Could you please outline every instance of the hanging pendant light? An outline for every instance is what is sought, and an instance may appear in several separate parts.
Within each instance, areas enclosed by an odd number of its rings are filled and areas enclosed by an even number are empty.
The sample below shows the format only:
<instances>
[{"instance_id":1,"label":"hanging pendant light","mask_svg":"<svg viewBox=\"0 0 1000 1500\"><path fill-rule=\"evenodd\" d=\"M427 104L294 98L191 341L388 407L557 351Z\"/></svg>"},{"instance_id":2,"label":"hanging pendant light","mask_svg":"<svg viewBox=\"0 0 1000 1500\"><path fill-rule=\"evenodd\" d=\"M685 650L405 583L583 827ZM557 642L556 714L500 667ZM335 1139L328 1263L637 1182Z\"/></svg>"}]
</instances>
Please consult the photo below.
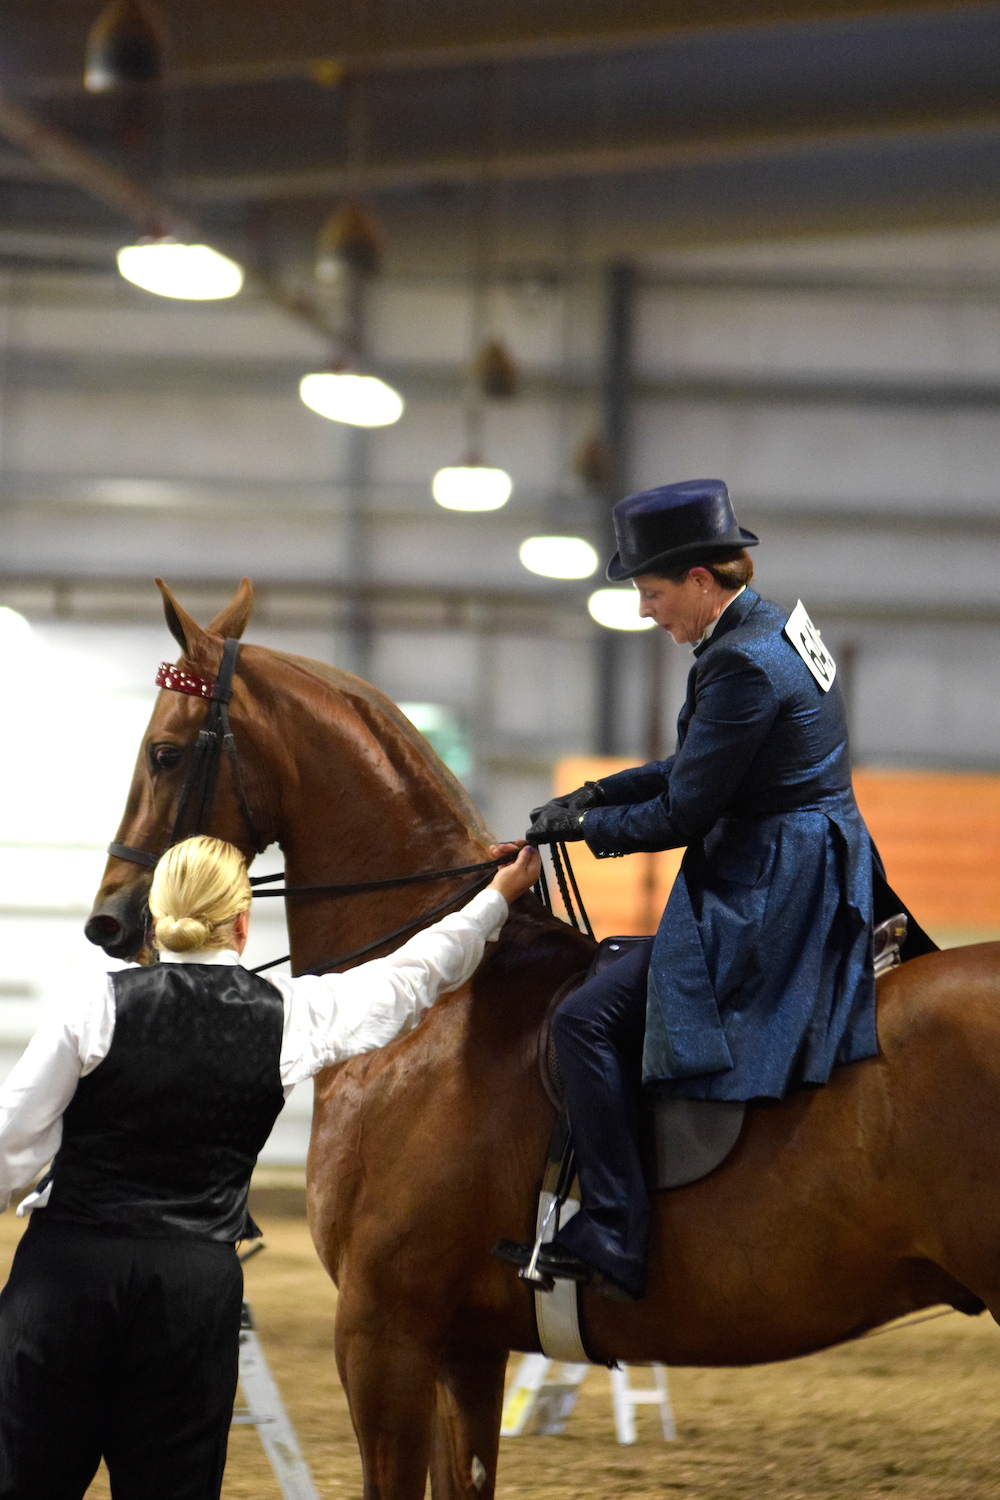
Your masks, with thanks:
<instances>
[{"instance_id":1,"label":"hanging pendant light","mask_svg":"<svg viewBox=\"0 0 1000 1500\"><path fill-rule=\"evenodd\" d=\"M471 512L486 512L501 508L509 498L513 487L510 475L502 469L486 465L470 457L464 464L445 467L437 471L432 482L432 494L438 505L448 510Z\"/></svg>"},{"instance_id":2,"label":"hanging pendant light","mask_svg":"<svg viewBox=\"0 0 1000 1500\"><path fill-rule=\"evenodd\" d=\"M404 400L395 389L376 376L362 374L348 368L335 368L305 375L299 385L300 398L308 408L329 420L365 428L388 426L399 420L405 408Z\"/></svg>"},{"instance_id":3,"label":"hanging pendant light","mask_svg":"<svg viewBox=\"0 0 1000 1500\"><path fill-rule=\"evenodd\" d=\"M490 338L482 345L473 363L473 375L485 396L494 399L504 400L513 398L518 394L520 386L520 372L517 364L504 342L497 338Z\"/></svg>"},{"instance_id":4,"label":"hanging pendant light","mask_svg":"<svg viewBox=\"0 0 1000 1500\"><path fill-rule=\"evenodd\" d=\"M572 536L536 536L527 538L519 547L519 558L525 568L541 576L559 579L582 579L592 576L598 565L598 555L594 548L584 539Z\"/></svg>"},{"instance_id":5,"label":"hanging pendant light","mask_svg":"<svg viewBox=\"0 0 1000 1500\"><path fill-rule=\"evenodd\" d=\"M129 86L154 84L162 81L167 41L167 32L162 17L149 0L111 0L92 25L86 42L84 72L84 84L88 91L98 93Z\"/></svg>"},{"instance_id":6,"label":"hanging pendant light","mask_svg":"<svg viewBox=\"0 0 1000 1500\"><path fill-rule=\"evenodd\" d=\"M188 300L217 300L235 296L243 286L244 272L238 264L207 245L182 243L169 236L152 236L118 250L117 263L121 275L134 284L157 295Z\"/></svg>"},{"instance_id":7,"label":"hanging pendant light","mask_svg":"<svg viewBox=\"0 0 1000 1500\"><path fill-rule=\"evenodd\" d=\"M612 480L613 470L613 459L609 445L602 432L596 432L588 436L580 445L574 457L573 467L577 475L590 487L598 491L604 491Z\"/></svg>"},{"instance_id":8,"label":"hanging pendant light","mask_svg":"<svg viewBox=\"0 0 1000 1500\"><path fill-rule=\"evenodd\" d=\"M336 286L352 273L365 279L376 276L381 269L384 250L384 238L380 222L365 204L357 200L350 200L337 209L324 223L317 236L315 270L317 280L324 285Z\"/></svg>"},{"instance_id":9,"label":"hanging pendant light","mask_svg":"<svg viewBox=\"0 0 1000 1500\"><path fill-rule=\"evenodd\" d=\"M638 593L634 588L602 588L593 592L588 599L588 610L592 618L605 628L628 631L640 631L655 628L655 620L638 614L640 601Z\"/></svg>"}]
</instances>

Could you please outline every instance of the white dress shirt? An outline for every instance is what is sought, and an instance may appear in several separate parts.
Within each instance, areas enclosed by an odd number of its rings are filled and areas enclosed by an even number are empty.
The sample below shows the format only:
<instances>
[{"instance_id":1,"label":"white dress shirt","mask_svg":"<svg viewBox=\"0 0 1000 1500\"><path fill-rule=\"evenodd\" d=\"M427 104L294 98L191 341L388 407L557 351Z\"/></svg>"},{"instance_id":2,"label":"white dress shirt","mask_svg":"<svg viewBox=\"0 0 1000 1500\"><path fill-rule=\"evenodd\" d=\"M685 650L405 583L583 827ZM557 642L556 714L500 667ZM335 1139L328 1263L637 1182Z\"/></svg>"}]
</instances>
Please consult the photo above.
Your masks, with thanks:
<instances>
[{"instance_id":1,"label":"white dress shirt","mask_svg":"<svg viewBox=\"0 0 1000 1500\"><path fill-rule=\"evenodd\" d=\"M735 600L745 591L746 585L743 585L723 607L718 616L707 625L696 645L700 645L711 638L718 624L725 612Z\"/></svg>"},{"instance_id":2,"label":"white dress shirt","mask_svg":"<svg viewBox=\"0 0 1000 1500\"><path fill-rule=\"evenodd\" d=\"M383 1046L413 1028L440 994L458 988L469 979L482 959L486 941L495 940L508 915L507 903L498 892L486 889L461 909L416 935L388 957L373 960L343 974L271 978L284 1002L284 1027L278 1070L286 1099L295 1086L330 1065ZM116 1010L112 978L73 999L60 1013L42 1025L0 1089L0 1212L7 1208L12 1190L29 1184L58 1151L62 1137L62 1116L81 1078L92 1072L108 1054L114 1033ZM162 962L238 965L241 957L233 950L201 950L185 953L162 953ZM20 1215L48 1202L49 1188L25 1198L17 1211Z\"/></svg>"}]
</instances>

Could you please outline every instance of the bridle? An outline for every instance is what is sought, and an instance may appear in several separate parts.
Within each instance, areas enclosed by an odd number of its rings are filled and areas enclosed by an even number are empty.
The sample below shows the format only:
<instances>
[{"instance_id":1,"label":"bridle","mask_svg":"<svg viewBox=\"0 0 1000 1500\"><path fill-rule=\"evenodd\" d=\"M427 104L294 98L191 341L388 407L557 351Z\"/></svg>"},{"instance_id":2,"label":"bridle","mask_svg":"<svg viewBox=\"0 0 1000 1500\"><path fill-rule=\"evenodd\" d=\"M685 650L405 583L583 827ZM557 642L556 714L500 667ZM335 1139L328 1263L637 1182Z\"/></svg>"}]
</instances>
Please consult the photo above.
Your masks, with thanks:
<instances>
[{"instance_id":1,"label":"bridle","mask_svg":"<svg viewBox=\"0 0 1000 1500\"><path fill-rule=\"evenodd\" d=\"M157 687L209 700L206 718L195 743L191 765L180 795L167 847L204 831L210 815L222 757L228 756L239 806L255 851L262 852L267 842L261 840L243 785L239 757L228 714L228 706L241 643L237 638L226 639L219 672L214 682L170 663L161 663L156 676ZM453 906L472 897L488 884L499 866L513 861L513 855L459 867L360 883L255 889L284 878L282 873L249 878L257 897L320 897L336 899L468 875L476 877L447 900L382 937L305 973L321 974L362 957L412 933ZM115 841L107 847L110 856L153 869L164 851L155 852ZM560 886L574 925L578 925L570 907L557 857L553 850ZM256 967L252 972L259 973L289 960L288 954ZM539 887L546 905L550 905L543 877ZM578 902L580 895L569 869Z\"/></svg>"},{"instance_id":2,"label":"bridle","mask_svg":"<svg viewBox=\"0 0 1000 1500\"><path fill-rule=\"evenodd\" d=\"M156 676L156 687L210 700L206 718L195 743L192 761L179 798L167 847L171 847L184 838L203 833L211 811L219 769L224 754L229 759L239 806L255 851L259 853L267 846L259 835L246 795L228 712L236 666L241 643L236 637L225 640L218 677L214 682L169 663L161 663ZM164 851L154 852L112 841L107 851L111 856L153 869ZM186 833L184 829L189 806L195 809Z\"/></svg>"}]
</instances>

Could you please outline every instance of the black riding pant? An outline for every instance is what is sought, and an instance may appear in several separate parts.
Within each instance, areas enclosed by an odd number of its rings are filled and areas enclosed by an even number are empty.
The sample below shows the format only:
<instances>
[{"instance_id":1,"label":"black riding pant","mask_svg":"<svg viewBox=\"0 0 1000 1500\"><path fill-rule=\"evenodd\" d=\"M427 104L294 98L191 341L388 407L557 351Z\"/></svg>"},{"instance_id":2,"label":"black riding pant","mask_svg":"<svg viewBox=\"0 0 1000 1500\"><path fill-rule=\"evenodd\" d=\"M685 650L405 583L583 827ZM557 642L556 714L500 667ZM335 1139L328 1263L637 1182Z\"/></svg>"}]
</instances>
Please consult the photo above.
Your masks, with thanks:
<instances>
[{"instance_id":1,"label":"black riding pant","mask_svg":"<svg viewBox=\"0 0 1000 1500\"><path fill-rule=\"evenodd\" d=\"M553 1021L553 1035L576 1154L582 1198L582 1208L557 1235L557 1240L636 1298L645 1290L649 1203L641 1162L639 1136L642 1054L645 1025L648 968L653 942L651 938L586 982L559 1007Z\"/></svg>"},{"instance_id":2,"label":"black riding pant","mask_svg":"<svg viewBox=\"0 0 1000 1500\"><path fill-rule=\"evenodd\" d=\"M242 1270L232 1245L198 1241L118 1237L44 1221L40 1210L20 1242L9 1279L0 1296L0 1500L81 1500L104 1456L115 1500L219 1500L238 1371Z\"/></svg>"}]
</instances>

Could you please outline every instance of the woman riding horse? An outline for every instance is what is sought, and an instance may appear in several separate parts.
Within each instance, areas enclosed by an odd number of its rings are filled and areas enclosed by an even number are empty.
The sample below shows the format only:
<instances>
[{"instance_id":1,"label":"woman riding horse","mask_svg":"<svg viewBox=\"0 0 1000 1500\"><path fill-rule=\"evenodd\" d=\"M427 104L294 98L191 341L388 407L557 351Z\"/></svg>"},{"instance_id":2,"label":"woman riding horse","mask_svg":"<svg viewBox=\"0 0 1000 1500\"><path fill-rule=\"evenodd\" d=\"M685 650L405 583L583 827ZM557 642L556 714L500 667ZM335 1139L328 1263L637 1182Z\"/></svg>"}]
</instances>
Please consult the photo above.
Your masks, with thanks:
<instances>
[{"instance_id":1,"label":"woman riding horse","mask_svg":"<svg viewBox=\"0 0 1000 1500\"><path fill-rule=\"evenodd\" d=\"M478 896L389 955L343 973L265 980L243 968L251 892L243 855L229 843L198 836L174 845L158 862L149 896L160 963L117 973L78 996L38 1032L0 1091L0 1208L54 1156L49 1174L17 1211L32 1214L0 1298L0 1500L72 1500L85 1494L103 1454L114 1494L127 1500L214 1500L220 1493L237 1378L242 1277L234 1242L260 1235L246 1208L255 1160L291 1088L331 1064L381 1047L414 1027L439 994L465 984L508 917L508 907L538 878L538 855L526 847ZM493 846L493 857L514 854L513 846Z\"/></svg>"},{"instance_id":2,"label":"woman riding horse","mask_svg":"<svg viewBox=\"0 0 1000 1500\"><path fill-rule=\"evenodd\" d=\"M852 792L845 713L832 662L800 603L791 614L749 588L754 566L746 550L759 539L738 526L725 483L708 479L669 485L622 499L613 512L619 550L606 569L610 581L632 580L640 595L640 613L695 650L674 756L588 784L537 809L527 839L535 843L584 839L598 858L687 846L656 936L583 984L555 1013L553 1032L579 1171L583 1207L541 1252L537 1266L544 1275L590 1282L611 1294L639 1298L644 1292L649 1210L638 1143L639 1077L690 1100L779 1099L794 1088L826 1083L834 1067L877 1055L872 924L905 909L890 890ZM911 919L904 958L935 948ZM530 1247L509 1244L496 1252L523 1265Z\"/></svg>"}]
</instances>

